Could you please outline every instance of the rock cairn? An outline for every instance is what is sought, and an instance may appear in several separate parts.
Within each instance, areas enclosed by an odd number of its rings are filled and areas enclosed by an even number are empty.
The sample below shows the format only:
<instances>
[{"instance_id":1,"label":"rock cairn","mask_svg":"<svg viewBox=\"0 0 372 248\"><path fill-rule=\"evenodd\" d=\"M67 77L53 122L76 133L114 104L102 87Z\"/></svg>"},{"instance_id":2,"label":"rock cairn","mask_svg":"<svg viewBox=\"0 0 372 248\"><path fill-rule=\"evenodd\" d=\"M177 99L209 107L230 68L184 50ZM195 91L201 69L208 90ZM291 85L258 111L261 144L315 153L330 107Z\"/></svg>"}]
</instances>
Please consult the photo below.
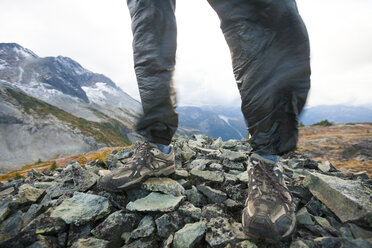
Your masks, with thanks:
<instances>
[{"instance_id":1,"label":"rock cairn","mask_svg":"<svg viewBox=\"0 0 372 248\"><path fill-rule=\"evenodd\" d=\"M297 207L297 228L291 239L277 244L267 244L261 241L250 240L244 232L241 223L241 214L248 191L247 184L248 177L246 171L247 161L251 149L247 141L213 139L199 134L191 137L181 136L174 140L176 151L176 173L167 178L150 178L136 188L120 193L110 193L103 190L97 183L104 170L116 168L121 165L120 160L131 156L135 148L126 148L119 152L110 154L105 162L92 161L82 167L79 163L73 162L62 168L42 173L32 170L25 179L13 180L0 183L0 247L17 247L41 248L48 247L97 248L112 247L135 248L160 248L222 247L231 248L276 247L304 248L327 247L372 247L372 181L365 174L351 175L344 175L330 164L313 161L300 154L291 154L281 157L280 161L289 188L294 196Z\"/></svg>"}]
</instances>

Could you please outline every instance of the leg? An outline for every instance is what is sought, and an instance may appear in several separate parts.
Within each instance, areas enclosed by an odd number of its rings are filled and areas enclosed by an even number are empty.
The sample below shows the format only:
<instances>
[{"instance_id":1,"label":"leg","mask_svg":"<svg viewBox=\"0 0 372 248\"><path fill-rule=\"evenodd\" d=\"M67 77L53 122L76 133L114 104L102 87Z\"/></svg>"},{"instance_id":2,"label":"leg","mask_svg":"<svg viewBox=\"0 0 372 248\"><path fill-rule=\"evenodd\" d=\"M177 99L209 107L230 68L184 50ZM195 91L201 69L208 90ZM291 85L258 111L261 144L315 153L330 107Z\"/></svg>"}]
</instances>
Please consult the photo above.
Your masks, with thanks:
<instances>
[{"instance_id":1,"label":"leg","mask_svg":"<svg viewBox=\"0 0 372 248\"><path fill-rule=\"evenodd\" d=\"M178 125L178 116L175 111L176 103L175 91L172 78L175 65L176 41L176 23L174 14L175 8L175 0L163 0L159 1L147 0L127 0L128 6L132 20L134 63L135 70L144 113L137 124L137 131L151 142L169 145Z\"/></svg>"},{"instance_id":2,"label":"leg","mask_svg":"<svg viewBox=\"0 0 372 248\"><path fill-rule=\"evenodd\" d=\"M250 141L254 152L263 155L272 155L285 153L294 149L296 145L298 132L298 117L305 103L310 84L309 45L306 29L300 17L294 0L208 0L221 19L221 27L231 52L234 72L242 100L242 110L247 122L251 137ZM242 223L246 233L253 238L264 239L269 242L277 242L285 238L289 238L294 230L296 221L295 212L295 206L292 195L286 186L280 168L277 164L254 153L249 159L248 168L248 196L242 216Z\"/></svg>"},{"instance_id":3,"label":"leg","mask_svg":"<svg viewBox=\"0 0 372 248\"><path fill-rule=\"evenodd\" d=\"M231 52L234 73L241 96L242 102L242 111L246 119L251 137L250 141L254 152L264 155L282 154L295 149L298 135L298 117L305 103L310 85L310 73L309 42L306 29L299 14L294 0L282 0L278 1L260 0L247 1L243 0L208 0L221 19L221 27Z\"/></svg>"}]
</instances>

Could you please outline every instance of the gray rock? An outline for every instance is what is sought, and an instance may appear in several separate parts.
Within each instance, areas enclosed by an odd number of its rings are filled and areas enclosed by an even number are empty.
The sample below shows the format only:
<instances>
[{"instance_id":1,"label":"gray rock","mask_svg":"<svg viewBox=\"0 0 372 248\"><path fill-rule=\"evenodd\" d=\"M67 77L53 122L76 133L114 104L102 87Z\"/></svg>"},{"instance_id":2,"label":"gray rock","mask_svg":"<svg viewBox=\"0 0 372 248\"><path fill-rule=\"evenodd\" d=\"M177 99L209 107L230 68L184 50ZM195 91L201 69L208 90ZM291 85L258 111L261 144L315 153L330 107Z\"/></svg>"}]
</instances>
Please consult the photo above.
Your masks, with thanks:
<instances>
[{"instance_id":1,"label":"gray rock","mask_svg":"<svg viewBox=\"0 0 372 248\"><path fill-rule=\"evenodd\" d=\"M14 187L10 187L6 189L5 189L0 192L0 200L4 198L6 197L4 196L10 195L15 191Z\"/></svg>"},{"instance_id":2,"label":"gray rock","mask_svg":"<svg viewBox=\"0 0 372 248\"><path fill-rule=\"evenodd\" d=\"M138 226L135 230L133 230L131 234L131 238L134 239L142 238L150 236L154 231L155 229L155 223L152 216L148 215L141 220Z\"/></svg>"},{"instance_id":3,"label":"gray rock","mask_svg":"<svg viewBox=\"0 0 372 248\"><path fill-rule=\"evenodd\" d=\"M237 177L240 181L244 183L248 183L248 175L247 171L245 171L237 175Z\"/></svg>"},{"instance_id":4,"label":"gray rock","mask_svg":"<svg viewBox=\"0 0 372 248\"><path fill-rule=\"evenodd\" d=\"M197 189L201 192L212 202L220 203L224 202L227 198L227 194L219 190L211 188L211 187L204 185L199 185L198 184Z\"/></svg>"},{"instance_id":5,"label":"gray rock","mask_svg":"<svg viewBox=\"0 0 372 248\"><path fill-rule=\"evenodd\" d=\"M38 241L35 242L31 245L26 248L52 248L57 247L57 245L55 241L55 239L41 235L37 235L37 237Z\"/></svg>"},{"instance_id":6,"label":"gray rock","mask_svg":"<svg viewBox=\"0 0 372 248\"><path fill-rule=\"evenodd\" d=\"M158 246L156 240L147 240L147 241L139 239L129 244L122 246L122 248L157 248Z\"/></svg>"},{"instance_id":7,"label":"gray rock","mask_svg":"<svg viewBox=\"0 0 372 248\"><path fill-rule=\"evenodd\" d=\"M176 181L172 179L168 178L162 178L154 177L146 180L141 186L143 188L149 191L156 191L161 192L166 194L170 194L174 196L180 196L184 194L185 193L185 189Z\"/></svg>"},{"instance_id":8,"label":"gray rock","mask_svg":"<svg viewBox=\"0 0 372 248\"><path fill-rule=\"evenodd\" d=\"M351 231L348 227L344 226L339 229L339 230L341 234L342 237L349 239L354 239L354 237Z\"/></svg>"},{"instance_id":9,"label":"gray rock","mask_svg":"<svg viewBox=\"0 0 372 248\"><path fill-rule=\"evenodd\" d=\"M167 239L163 241L161 248L171 248L171 245L174 239L174 237L171 233Z\"/></svg>"},{"instance_id":10,"label":"gray rock","mask_svg":"<svg viewBox=\"0 0 372 248\"><path fill-rule=\"evenodd\" d=\"M199 192L195 186L193 184L190 190L186 190L185 193L189 202L196 206L202 206L207 203L207 200L205 196L199 193Z\"/></svg>"},{"instance_id":11,"label":"gray rock","mask_svg":"<svg viewBox=\"0 0 372 248\"><path fill-rule=\"evenodd\" d=\"M22 228L23 222L22 212L21 211L17 211L15 214L9 217L3 222L1 223L0 228L0 234L8 234L14 236L16 236Z\"/></svg>"},{"instance_id":12,"label":"gray rock","mask_svg":"<svg viewBox=\"0 0 372 248\"><path fill-rule=\"evenodd\" d=\"M103 197L95 195L75 192L73 197L69 199L64 200L56 209L51 212L51 217L56 218L60 217L68 224L72 223L78 226L88 222L92 220L97 220L105 216L110 213L109 207L109 203L107 199Z\"/></svg>"},{"instance_id":13,"label":"gray rock","mask_svg":"<svg viewBox=\"0 0 372 248\"><path fill-rule=\"evenodd\" d=\"M224 205L229 208L231 209L241 207L244 205L236 201L231 199L226 199L228 200L224 201Z\"/></svg>"},{"instance_id":14,"label":"gray rock","mask_svg":"<svg viewBox=\"0 0 372 248\"><path fill-rule=\"evenodd\" d=\"M243 161L247 159L246 155L241 152L229 151L231 150L224 149L220 149L221 154L220 157L224 159L227 159L231 161Z\"/></svg>"},{"instance_id":15,"label":"gray rock","mask_svg":"<svg viewBox=\"0 0 372 248\"><path fill-rule=\"evenodd\" d=\"M218 182L222 183L224 180L224 173L219 171L204 171L196 169L193 169L189 172L194 176L200 178L204 180L206 180L214 182Z\"/></svg>"},{"instance_id":16,"label":"gray rock","mask_svg":"<svg viewBox=\"0 0 372 248\"><path fill-rule=\"evenodd\" d=\"M10 212L10 204L12 200L12 196L7 196L9 197L5 197L0 203L0 222L2 222L7 217Z\"/></svg>"},{"instance_id":17,"label":"gray rock","mask_svg":"<svg viewBox=\"0 0 372 248\"><path fill-rule=\"evenodd\" d=\"M184 198L184 196L177 196L167 195L155 192L153 192L144 198L139 199L133 202L128 203L126 207L129 211L150 212L169 212L174 210L180 203Z\"/></svg>"},{"instance_id":18,"label":"gray rock","mask_svg":"<svg viewBox=\"0 0 372 248\"><path fill-rule=\"evenodd\" d=\"M232 244L228 244L223 248L257 248L256 244L255 244L248 240L244 240L246 241L242 241L237 243Z\"/></svg>"},{"instance_id":19,"label":"gray rock","mask_svg":"<svg viewBox=\"0 0 372 248\"><path fill-rule=\"evenodd\" d=\"M347 225L350 229L354 237L357 239L359 238L364 239L372 238L372 232L364 229L354 224L350 223L347 224Z\"/></svg>"},{"instance_id":20,"label":"gray rock","mask_svg":"<svg viewBox=\"0 0 372 248\"><path fill-rule=\"evenodd\" d=\"M54 235L65 231L67 227L65 222L62 219L58 218L52 218L48 217L44 214L42 214L30 222L27 226L22 229L22 231L26 231L43 235Z\"/></svg>"},{"instance_id":21,"label":"gray rock","mask_svg":"<svg viewBox=\"0 0 372 248\"><path fill-rule=\"evenodd\" d=\"M221 147L226 149L230 149L236 147L238 142L236 141L238 140L231 139L225 142L223 142Z\"/></svg>"},{"instance_id":22,"label":"gray rock","mask_svg":"<svg viewBox=\"0 0 372 248\"><path fill-rule=\"evenodd\" d=\"M297 240L292 242L291 243L289 248L309 248L309 246L301 240Z\"/></svg>"},{"instance_id":23,"label":"gray rock","mask_svg":"<svg viewBox=\"0 0 372 248\"><path fill-rule=\"evenodd\" d=\"M156 219L155 221L157 229L157 235L164 238L168 237L170 234L180 229L184 224L184 222L182 216L176 212L171 212L173 213L165 214Z\"/></svg>"},{"instance_id":24,"label":"gray rock","mask_svg":"<svg viewBox=\"0 0 372 248\"><path fill-rule=\"evenodd\" d=\"M223 169L223 165L218 163L211 163L208 167L211 169L218 170L222 171Z\"/></svg>"},{"instance_id":25,"label":"gray rock","mask_svg":"<svg viewBox=\"0 0 372 248\"><path fill-rule=\"evenodd\" d=\"M203 207L202 212L202 217L208 220L209 221L210 219L224 216L224 212L222 207L216 204L210 204L212 205L207 205Z\"/></svg>"},{"instance_id":26,"label":"gray rock","mask_svg":"<svg viewBox=\"0 0 372 248\"><path fill-rule=\"evenodd\" d=\"M74 243L71 247L72 248L104 248L108 247L109 242L104 240L99 239L92 237L88 237L90 238L84 238L80 239Z\"/></svg>"},{"instance_id":27,"label":"gray rock","mask_svg":"<svg viewBox=\"0 0 372 248\"><path fill-rule=\"evenodd\" d=\"M223 165L226 168L232 170L245 171L245 167L244 167L243 163L232 162L228 160L224 160Z\"/></svg>"},{"instance_id":28,"label":"gray rock","mask_svg":"<svg viewBox=\"0 0 372 248\"><path fill-rule=\"evenodd\" d=\"M314 225L314 223L310 215L305 207L303 207L297 212L296 216L296 220L298 224L305 225Z\"/></svg>"},{"instance_id":29,"label":"gray rock","mask_svg":"<svg viewBox=\"0 0 372 248\"><path fill-rule=\"evenodd\" d=\"M230 243L244 240L249 238L244 234L241 224L233 221L229 221L227 218L221 217L216 217L218 218L213 218L207 223L207 227L206 240L210 246L214 247L218 247Z\"/></svg>"},{"instance_id":30,"label":"gray rock","mask_svg":"<svg viewBox=\"0 0 372 248\"><path fill-rule=\"evenodd\" d=\"M130 202L131 201L135 201L139 199L143 198L149 195L150 193L150 192L144 189L138 188L132 188L134 189L130 189L126 190L127 196Z\"/></svg>"},{"instance_id":31,"label":"gray rock","mask_svg":"<svg viewBox=\"0 0 372 248\"><path fill-rule=\"evenodd\" d=\"M125 242L123 243L128 244L131 238L131 232L125 232L121 234L121 239Z\"/></svg>"},{"instance_id":32,"label":"gray rock","mask_svg":"<svg viewBox=\"0 0 372 248\"><path fill-rule=\"evenodd\" d=\"M329 161L326 161L318 164L318 169L323 172L329 172L331 170L331 166Z\"/></svg>"},{"instance_id":33,"label":"gray rock","mask_svg":"<svg viewBox=\"0 0 372 248\"><path fill-rule=\"evenodd\" d=\"M186 224L183 228L176 232L174 236L173 247L176 248L191 248L195 246L202 238L203 237L206 230L206 226L205 222L198 222L190 224Z\"/></svg>"},{"instance_id":34,"label":"gray rock","mask_svg":"<svg viewBox=\"0 0 372 248\"><path fill-rule=\"evenodd\" d=\"M366 189L359 181L348 181L336 177L319 174L314 172L308 175L303 182L306 187L308 187L312 194L316 196L321 201L330 209L333 211L342 222L353 221L364 218L372 225L372 218L367 217L371 217L372 201L371 196L365 193Z\"/></svg>"},{"instance_id":35,"label":"gray rock","mask_svg":"<svg viewBox=\"0 0 372 248\"><path fill-rule=\"evenodd\" d=\"M18 199L15 201L18 201L22 203L33 203L35 202L44 194L45 190L43 189L38 189L28 184L24 184L19 187L19 191L16 197Z\"/></svg>"},{"instance_id":36,"label":"gray rock","mask_svg":"<svg viewBox=\"0 0 372 248\"><path fill-rule=\"evenodd\" d=\"M210 147L213 149L217 149L221 148L221 147L223 143L222 138L220 137L215 140L213 142Z\"/></svg>"},{"instance_id":37,"label":"gray rock","mask_svg":"<svg viewBox=\"0 0 372 248\"><path fill-rule=\"evenodd\" d=\"M54 182L36 182L32 185L35 187L39 189L46 189L52 186L54 186L57 184Z\"/></svg>"},{"instance_id":38,"label":"gray rock","mask_svg":"<svg viewBox=\"0 0 372 248\"><path fill-rule=\"evenodd\" d=\"M72 177L75 186L79 191L84 192L91 188L96 183L99 178L99 176L93 173L86 170L79 165L79 163L75 163L66 168L64 176L67 177Z\"/></svg>"},{"instance_id":39,"label":"gray rock","mask_svg":"<svg viewBox=\"0 0 372 248\"><path fill-rule=\"evenodd\" d=\"M202 159L196 159L194 160L189 164L188 169L191 170L195 168L200 170L204 170L208 164L209 164L213 161L210 160Z\"/></svg>"},{"instance_id":40,"label":"gray rock","mask_svg":"<svg viewBox=\"0 0 372 248\"><path fill-rule=\"evenodd\" d=\"M182 214L191 217L195 219L200 219L202 215L201 214L201 209L196 207L192 204L188 202L184 202L179 208L178 211Z\"/></svg>"},{"instance_id":41,"label":"gray rock","mask_svg":"<svg viewBox=\"0 0 372 248\"><path fill-rule=\"evenodd\" d=\"M323 228L330 233L335 236L341 236L340 232L336 230L333 226L331 226L327 219L317 216L313 216L314 219L316 223L320 225Z\"/></svg>"},{"instance_id":42,"label":"gray rock","mask_svg":"<svg viewBox=\"0 0 372 248\"><path fill-rule=\"evenodd\" d=\"M36 204L32 204L27 211L23 216L24 220L24 224L26 225L32 220L42 213L43 211L43 206L41 205Z\"/></svg>"},{"instance_id":43,"label":"gray rock","mask_svg":"<svg viewBox=\"0 0 372 248\"><path fill-rule=\"evenodd\" d=\"M174 172L174 177L178 179L188 178L190 175L188 171L186 170L180 169L176 169L175 174Z\"/></svg>"},{"instance_id":44,"label":"gray rock","mask_svg":"<svg viewBox=\"0 0 372 248\"><path fill-rule=\"evenodd\" d=\"M91 233L97 238L112 241L119 236L124 231L122 231L124 227L125 226L131 223L126 223L126 221L125 214L120 211L116 211L108 216L105 220L92 230Z\"/></svg>"},{"instance_id":45,"label":"gray rock","mask_svg":"<svg viewBox=\"0 0 372 248\"><path fill-rule=\"evenodd\" d=\"M225 182L228 183L236 183L238 180L237 176L229 173L226 173L224 174L225 178Z\"/></svg>"}]
</instances>

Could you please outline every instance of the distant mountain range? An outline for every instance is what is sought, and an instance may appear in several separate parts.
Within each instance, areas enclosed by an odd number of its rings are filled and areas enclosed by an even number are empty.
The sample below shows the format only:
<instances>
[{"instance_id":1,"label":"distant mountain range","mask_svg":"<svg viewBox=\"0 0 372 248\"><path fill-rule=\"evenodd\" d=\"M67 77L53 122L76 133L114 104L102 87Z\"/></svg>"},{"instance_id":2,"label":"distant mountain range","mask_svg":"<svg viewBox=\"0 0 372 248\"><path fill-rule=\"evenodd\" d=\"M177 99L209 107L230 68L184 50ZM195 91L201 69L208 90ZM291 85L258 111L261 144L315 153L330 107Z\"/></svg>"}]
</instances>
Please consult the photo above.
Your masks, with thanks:
<instances>
[{"instance_id":1,"label":"distant mountain range","mask_svg":"<svg viewBox=\"0 0 372 248\"><path fill-rule=\"evenodd\" d=\"M133 130L135 124L142 112L141 104L118 87L114 82L104 75L91 72L72 59L62 56L41 58L31 51L15 43L0 43L0 170L14 169L29 162L77 154L95 150L104 146L116 146L129 144L134 134ZM179 125L178 134L189 134L202 133L214 138L220 137L224 140L233 139L241 139L247 137L247 128L239 106L234 107L220 106L205 106L197 107L183 106L177 108L179 115ZM372 109L365 107L336 106L319 106L306 109L300 119L306 126L326 119L332 122L372 122Z\"/></svg>"}]
</instances>

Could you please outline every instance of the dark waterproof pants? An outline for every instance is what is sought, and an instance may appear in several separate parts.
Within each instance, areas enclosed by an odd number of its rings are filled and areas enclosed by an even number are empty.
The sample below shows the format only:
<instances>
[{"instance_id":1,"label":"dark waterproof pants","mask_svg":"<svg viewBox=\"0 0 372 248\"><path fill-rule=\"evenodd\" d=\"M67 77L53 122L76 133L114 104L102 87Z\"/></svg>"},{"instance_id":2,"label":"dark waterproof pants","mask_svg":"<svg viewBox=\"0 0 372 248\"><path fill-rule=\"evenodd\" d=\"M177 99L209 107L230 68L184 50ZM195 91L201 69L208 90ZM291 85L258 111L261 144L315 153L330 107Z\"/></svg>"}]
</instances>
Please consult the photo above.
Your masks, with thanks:
<instances>
[{"instance_id":1,"label":"dark waterproof pants","mask_svg":"<svg viewBox=\"0 0 372 248\"><path fill-rule=\"evenodd\" d=\"M294 0L207 0L221 19L221 28L231 52L234 73L242 101L242 111L247 122L249 132L251 136L250 142L254 151L260 154L282 154L295 149L298 135L298 121L299 115L306 101L308 91L310 87L310 74L309 41L306 29L299 14ZM127 0L132 20L134 59L135 68L144 114L137 124L137 131L153 142L169 144L178 126L178 117L175 111L175 93L172 77L175 65L176 39L175 0Z\"/></svg>"}]
</instances>

